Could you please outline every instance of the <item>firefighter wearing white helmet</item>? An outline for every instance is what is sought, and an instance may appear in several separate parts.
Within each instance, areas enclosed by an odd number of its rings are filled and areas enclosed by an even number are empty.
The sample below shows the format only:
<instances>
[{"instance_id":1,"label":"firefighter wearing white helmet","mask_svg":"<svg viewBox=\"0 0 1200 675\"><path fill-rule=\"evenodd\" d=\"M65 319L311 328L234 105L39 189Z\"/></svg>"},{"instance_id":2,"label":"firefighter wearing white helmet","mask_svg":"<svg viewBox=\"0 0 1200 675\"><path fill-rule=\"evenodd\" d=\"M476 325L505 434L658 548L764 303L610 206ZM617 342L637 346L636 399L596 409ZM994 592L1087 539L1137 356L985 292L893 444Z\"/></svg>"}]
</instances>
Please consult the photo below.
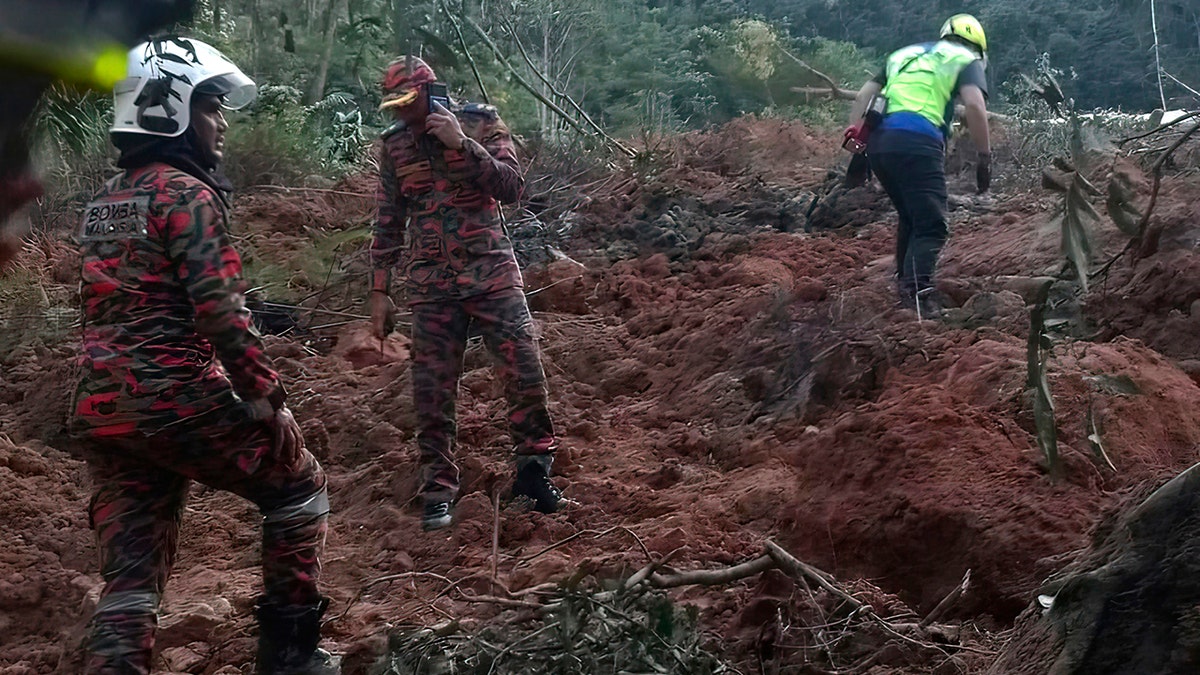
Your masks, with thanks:
<instances>
[{"instance_id":1,"label":"firefighter wearing white helmet","mask_svg":"<svg viewBox=\"0 0 1200 675\"><path fill-rule=\"evenodd\" d=\"M986 72L987 39L982 26L971 14L954 14L943 24L937 41L911 45L890 54L878 75L863 85L850 112L852 125L863 119L872 126L865 147L870 169L880 181L900 214L896 250L896 278L901 304L916 309L923 319L941 312L941 301L934 287L937 258L947 238L947 191L944 166L945 142L949 136L956 102L963 104L967 126L978 153L976 188L982 194L990 187L990 142L986 106L987 89ZM859 161L851 164L865 174L867 162ZM847 176L849 183L865 180L866 176Z\"/></svg>"},{"instance_id":2,"label":"firefighter wearing white helmet","mask_svg":"<svg viewBox=\"0 0 1200 675\"><path fill-rule=\"evenodd\" d=\"M283 387L245 306L241 261L227 234L229 185L220 172L227 123L223 110L247 105L255 96L255 84L217 50L195 39L171 38L142 44L128 53L128 76L114 87L115 117L111 136L120 153L117 173L85 208L79 231L83 314L82 372L73 407L72 430L85 446L95 487L89 515L98 538L104 587L90 626L84 671L88 675L149 675L159 603L170 573L190 480L231 492L252 501L262 513L263 593L257 603L260 637L256 672L260 675L336 675L337 660L319 647L321 618L328 604L317 588L329 509L325 474L304 443Z\"/></svg>"}]
</instances>

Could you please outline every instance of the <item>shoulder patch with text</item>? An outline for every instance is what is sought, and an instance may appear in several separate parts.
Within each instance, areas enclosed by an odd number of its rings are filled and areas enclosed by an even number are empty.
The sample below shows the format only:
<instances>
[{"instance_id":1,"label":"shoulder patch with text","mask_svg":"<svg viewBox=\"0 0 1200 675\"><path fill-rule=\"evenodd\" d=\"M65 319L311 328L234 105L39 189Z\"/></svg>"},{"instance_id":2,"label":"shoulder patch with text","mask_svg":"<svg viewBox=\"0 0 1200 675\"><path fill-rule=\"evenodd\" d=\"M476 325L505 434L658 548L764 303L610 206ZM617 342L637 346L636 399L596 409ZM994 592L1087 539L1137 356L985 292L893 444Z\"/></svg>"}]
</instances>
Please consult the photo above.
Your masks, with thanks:
<instances>
[{"instance_id":1,"label":"shoulder patch with text","mask_svg":"<svg viewBox=\"0 0 1200 675\"><path fill-rule=\"evenodd\" d=\"M91 202L85 207L79 235L80 241L99 241L143 238L148 234L149 196L143 196L120 200Z\"/></svg>"}]
</instances>

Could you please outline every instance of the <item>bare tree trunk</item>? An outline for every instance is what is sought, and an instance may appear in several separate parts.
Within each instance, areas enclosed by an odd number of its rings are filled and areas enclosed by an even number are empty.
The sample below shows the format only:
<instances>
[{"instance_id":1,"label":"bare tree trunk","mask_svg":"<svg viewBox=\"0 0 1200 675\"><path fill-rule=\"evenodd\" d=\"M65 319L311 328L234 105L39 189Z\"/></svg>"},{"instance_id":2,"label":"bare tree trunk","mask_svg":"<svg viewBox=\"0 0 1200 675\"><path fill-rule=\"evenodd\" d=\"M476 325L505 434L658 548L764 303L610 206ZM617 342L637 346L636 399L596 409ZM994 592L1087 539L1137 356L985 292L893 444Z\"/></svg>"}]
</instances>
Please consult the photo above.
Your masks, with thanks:
<instances>
[{"instance_id":1,"label":"bare tree trunk","mask_svg":"<svg viewBox=\"0 0 1200 675\"><path fill-rule=\"evenodd\" d=\"M221 0L212 0L212 30L215 35L219 35L222 28L222 11Z\"/></svg>"},{"instance_id":2,"label":"bare tree trunk","mask_svg":"<svg viewBox=\"0 0 1200 675\"><path fill-rule=\"evenodd\" d=\"M261 48L262 44L265 39L265 34L259 4L259 0L250 0L248 7L251 27L251 33L253 37L251 51L252 64L251 69L257 76L260 60Z\"/></svg>"},{"instance_id":3,"label":"bare tree trunk","mask_svg":"<svg viewBox=\"0 0 1200 675\"><path fill-rule=\"evenodd\" d=\"M305 99L306 105L312 105L323 98L335 39L338 20L348 0L329 0L324 23L323 40L323 51L315 75Z\"/></svg>"}]
</instances>

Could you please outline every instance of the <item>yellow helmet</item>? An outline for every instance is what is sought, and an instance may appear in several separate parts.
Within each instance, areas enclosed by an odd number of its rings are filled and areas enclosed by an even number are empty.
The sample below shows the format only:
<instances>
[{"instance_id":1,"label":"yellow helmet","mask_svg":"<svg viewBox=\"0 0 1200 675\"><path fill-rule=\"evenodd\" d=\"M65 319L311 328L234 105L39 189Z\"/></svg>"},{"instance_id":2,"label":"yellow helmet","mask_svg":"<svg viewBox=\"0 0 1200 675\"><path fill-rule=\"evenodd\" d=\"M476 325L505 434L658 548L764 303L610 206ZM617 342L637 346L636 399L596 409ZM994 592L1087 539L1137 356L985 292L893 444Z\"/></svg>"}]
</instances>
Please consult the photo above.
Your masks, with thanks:
<instances>
[{"instance_id":1,"label":"yellow helmet","mask_svg":"<svg viewBox=\"0 0 1200 675\"><path fill-rule=\"evenodd\" d=\"M944 38L951 36L956 36L978 47L984 55L987 51L987 39L983 28L979 21L973 16L968 14L958 14L949 18L942 26L939 37Z\"/></svg>"}]
</instances>

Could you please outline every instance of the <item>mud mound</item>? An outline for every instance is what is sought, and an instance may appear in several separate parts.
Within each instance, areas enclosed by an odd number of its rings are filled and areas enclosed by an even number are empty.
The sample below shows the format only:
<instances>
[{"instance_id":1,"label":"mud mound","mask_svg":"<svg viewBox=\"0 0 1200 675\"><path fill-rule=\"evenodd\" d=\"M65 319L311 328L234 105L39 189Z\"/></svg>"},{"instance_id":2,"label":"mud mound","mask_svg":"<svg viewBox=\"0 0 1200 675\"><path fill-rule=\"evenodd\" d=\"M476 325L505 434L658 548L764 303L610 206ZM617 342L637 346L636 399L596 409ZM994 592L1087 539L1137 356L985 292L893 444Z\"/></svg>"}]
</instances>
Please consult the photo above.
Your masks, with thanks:
<instances>
[{"instance_id":1,"label":"mud mound","mask_svg":"<svg viewBox=\"0 0 1200 675\"><path fill-rule=\"evenodd\" d=\"M1154 245L1143 258L1127 254L1114 264L1110 273L1087 299L1086 312L1097 317L1102 338L1125 335L1141 339L1157 350L1174 358L1194 360L1200 352L1200 304L1200 262L1195 254L1196 242L1200 240L1200 178L1194 176L1164 182L1160 199L1155 209L1155 226L1149 236Z\"/></svg>"}]
</instances>

